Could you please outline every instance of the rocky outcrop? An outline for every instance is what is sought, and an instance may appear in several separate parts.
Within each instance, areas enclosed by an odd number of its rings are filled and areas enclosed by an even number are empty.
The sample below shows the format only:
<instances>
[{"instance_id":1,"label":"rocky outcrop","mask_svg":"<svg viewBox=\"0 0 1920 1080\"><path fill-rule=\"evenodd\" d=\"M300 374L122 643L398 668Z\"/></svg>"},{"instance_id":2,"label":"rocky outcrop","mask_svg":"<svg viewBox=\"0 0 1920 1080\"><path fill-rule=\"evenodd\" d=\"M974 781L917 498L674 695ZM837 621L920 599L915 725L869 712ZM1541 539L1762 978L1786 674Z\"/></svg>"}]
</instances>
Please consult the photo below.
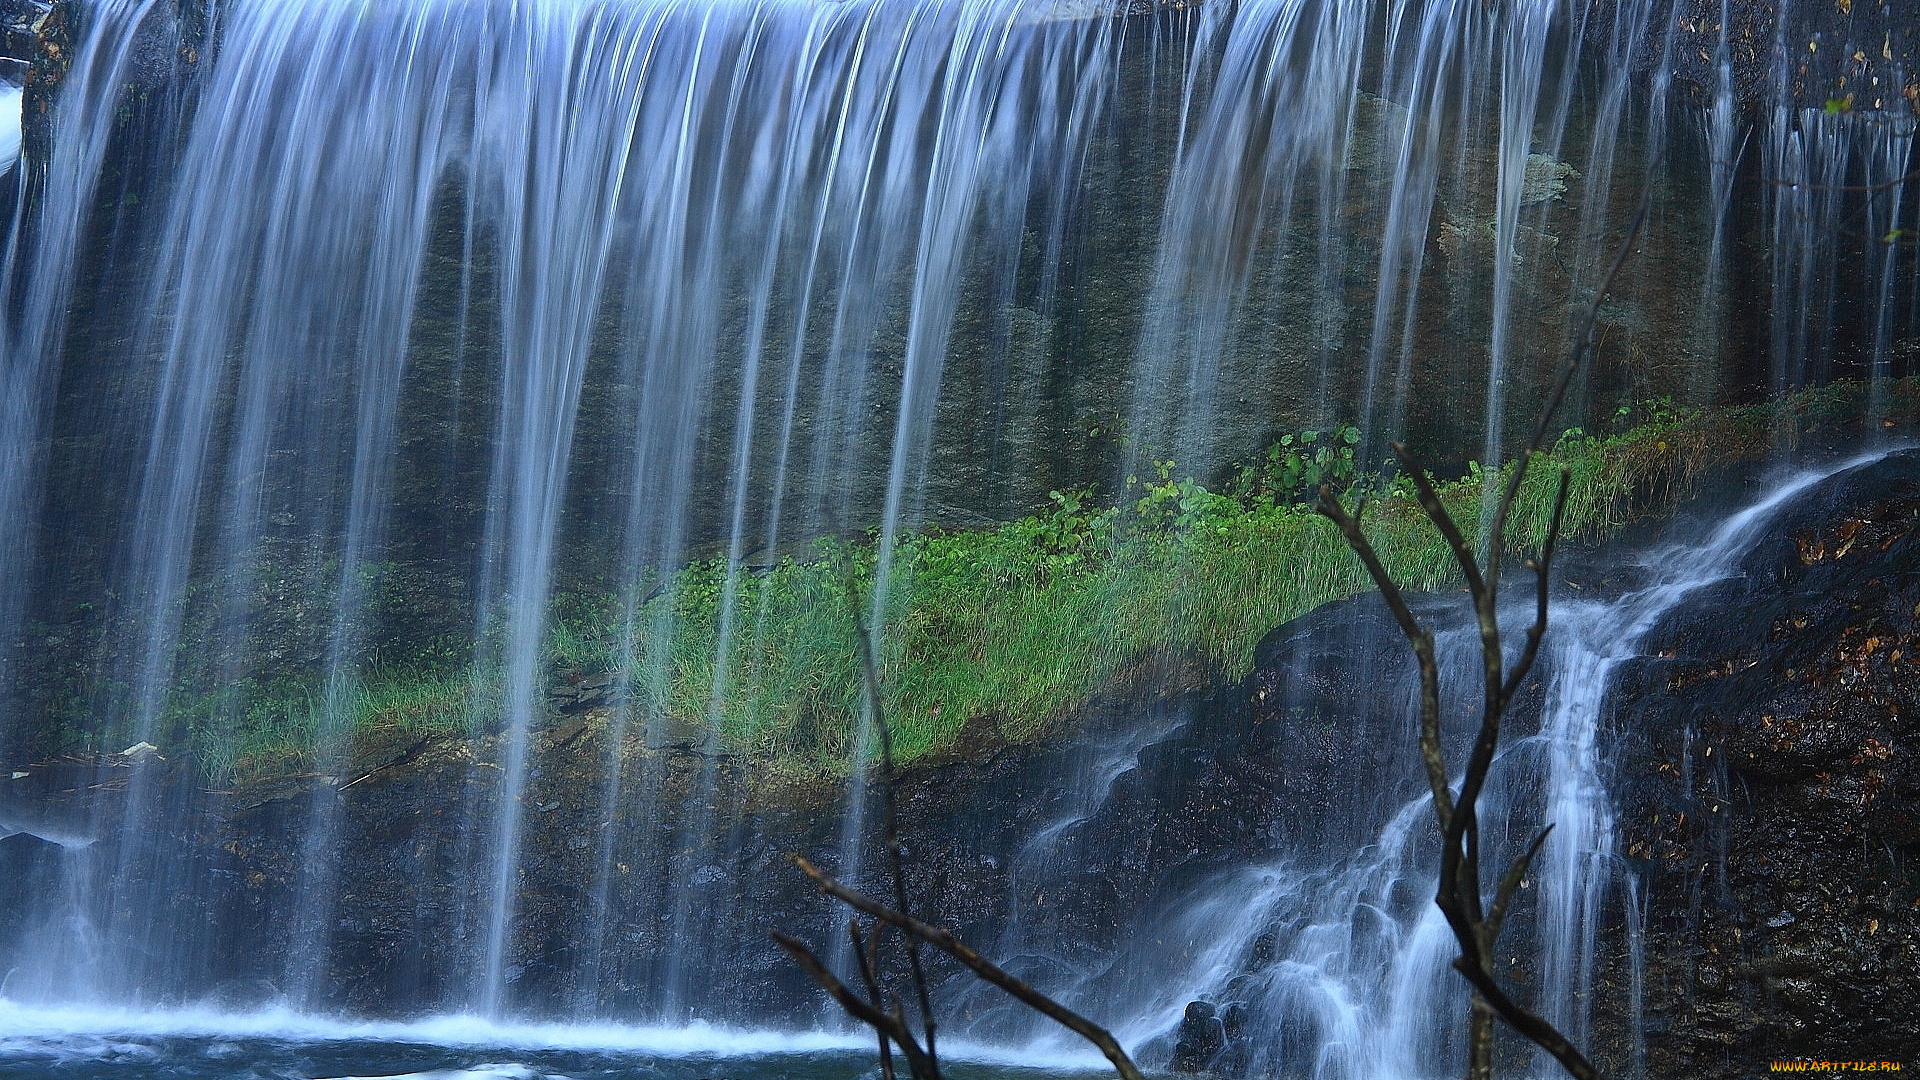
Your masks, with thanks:
<instances>
[{"instance_id":1,"label":"rocky outcrop","mask_svg":"<svg viewBox=\"0 0 1920 1080\"><path fill-rule=\"evenodd\" d=\"M1830 486L1789 512L1742 564L1742 573L1689 604L1649 639L1649 657L1622 674L1617 689L1623 855L1639 870L1647 889L1646 1018L1650 1075L1752 1076L1773 1059L1911 1060L1920 1043L1913 1017L1920 1014L1920 881L1913 862L1920 835L1920 511L1920 458L1910 451Z\"/></svg>"},{"instance_id":2,"label":"rocky outcrop","mask_svg":"<svg viewBox=\"0 0 1920 1080\"><path fill-rule=\"evenodd\" d=\"M1824 0L1808 3L1779 3L1767 0L1680 0L1669 7L1659 4L1637 60L1646 69L1669 64L1674 79L1708 104L1719 88L1723 61L1736 102L1748 107L1783 97L1789 107L1844 111L1907 117L1920 113L1920 22L1909 0ZM1591 6L1589 36L1600 41L1631 26L1640 5L1623 0L1601 0Z\"/></svg>"},{"instance_id":3,"label":"rocky outcrop","mask_svg":"<svg viewBox=\"0 0 1920 1080\"><path fill-rule=\"evenodd\" d=\"M1395 786L1353 783L1354 740L1388 747L1398 699L1379 672L1404 659L1365 617L1366 597L1320 610L1261 644L1262 668L1247 682L1211 687L1197 666L1172 662L1141 668L1076 720L1084 736L1073 745L983 747L901 777L898 801L924 910L1044 984L1058 986L1110 966L1175 898L1214 875L1292 842L1350 845L1360 808ZM358 1014L390 1015L457 1007L470 999L491 897L490 846L502 790L501 741L396 737L362 746L341 775L297 777L235 791L203 792L192 766L151 757L37 767L11 786L9 805L33 804L44 819L124 823L102 836L87 856L120 875L95 922L141 924L173 945L133 960L129 982L172 987L189 999L239 984L286 983L289 956L322 966L317 1004ZM831 942L839 915L786 861L792 851L877 891L880 856L870 845L853 857L841 845L845 793L833 782L771 779L746 761L706 751L692 739L620 733L606 704L579 707L580 689L569 684L548 728L533 735L508 986L520 1007L562 1014L588 1001L596 1011L647 1016L668 1000L693 1013L803 1023L817 1015L818 996L765 935L776 927ZM315 896L305 839L323 821L336 831L337 893ZM42 898L61 895L53 869L20 865ZM1374 748L1381 776L1415 778L1410 763ZM625 778L610 803L605 773L617 746ZM302 918L326 926L323 948L299 939ZM868 821L878 821L877 790L868 788Z\"/></svg>"}]
</instances>

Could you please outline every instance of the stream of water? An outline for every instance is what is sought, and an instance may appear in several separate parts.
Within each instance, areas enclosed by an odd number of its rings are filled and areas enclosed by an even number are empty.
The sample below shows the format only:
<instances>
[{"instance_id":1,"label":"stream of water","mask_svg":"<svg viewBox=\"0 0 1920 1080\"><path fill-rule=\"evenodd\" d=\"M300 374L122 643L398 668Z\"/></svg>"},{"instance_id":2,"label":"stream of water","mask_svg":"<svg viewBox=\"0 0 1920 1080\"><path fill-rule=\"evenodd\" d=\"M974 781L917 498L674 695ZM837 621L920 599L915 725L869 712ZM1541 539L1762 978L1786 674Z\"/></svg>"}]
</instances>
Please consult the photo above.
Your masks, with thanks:
<instances>
[{"instance_id":1,"label":"stream of water","mask_svg":"<svg viewBox=\"0 0 1920 1080\"><path fill-rule=\"evenodd\" d=\"M1236 1073L1336 1080L1417 1080L1453 1072L1439 1063L1463 1061L1466 1009L1450 962L1458 947L1431 895L1437 848L1429 796L1386 810L1371 841L1350 852L1308 847L1276 851L1272 863L1242 867L1198 887L1152 934L1153 944L1103 970L1076 998L1100 1014L1131 1017L1119 1030L1136 1047L1172 1034L1190 1000L1239 1011L1238 1027L1255 1033L1229 1067ZM1645 581L1615 600L1557 599L1540 661L1544 685L1537 733L1505 741L1480 803L1485 864L1504 867L1544 827L1552 827L1522 897L1530 928L1512 953L1527 955L1527 984L1540 994L1530 1005L1580 1045L1586 1044L1604 920L1632 910L1633 880L1614 850L1614 812L1603 758L1610 673L1635 655L1642 636L1690 595L1730 574L1775 514L1821 481L1885 456L1879 452L1829 467L1776 478L1759 500L1730 514L1699 541L1646 550L1631 573ZM1463 601L1452 627L1437 635L1437 653L1454 726L1478 719L1474 696L1481 651ZM1504 614L1510 661L1531 612L1529 599L1509 596ZM1418 716L1418 687L1409 681L1403 699L1405 717ZM1614 980L1638 1000L1636 975L1619 971ZM1541 1055L1538 1075L1557 1075L1558 1065ZM1638 943L1626 942L1627 967Z\"/></svg>"}]
</instances>

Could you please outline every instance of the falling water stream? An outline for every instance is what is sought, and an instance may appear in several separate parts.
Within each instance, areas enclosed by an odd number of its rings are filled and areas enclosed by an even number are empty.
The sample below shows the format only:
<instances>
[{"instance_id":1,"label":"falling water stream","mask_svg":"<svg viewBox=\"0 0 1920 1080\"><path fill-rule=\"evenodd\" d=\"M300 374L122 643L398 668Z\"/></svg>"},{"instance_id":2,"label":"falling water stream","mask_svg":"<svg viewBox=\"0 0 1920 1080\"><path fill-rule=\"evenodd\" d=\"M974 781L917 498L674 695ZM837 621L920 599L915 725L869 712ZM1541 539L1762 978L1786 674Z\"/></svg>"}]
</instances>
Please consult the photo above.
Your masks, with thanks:
<instances>
[{"instance_id":1,"label":"falling water stream","mask_svg":"<svg viewBox=\"0 0 1920 1080\"><path fill-rule=\"evenodd\" d=\"M1429 796L1384 809L1377 833L1355 850L1308 844L1276 850L1270 863L1240 867L1200 884L1155 926L1152 941L1095 974L1079 990L1090 1011L1132 1017L1121 1033L1132 1046L1172 1034L1190 1000L1243 1010L1237 1024L1256 1035L1231 1065L1232 1071L1333 1080L1418 1080L1457 1073L1464 1063L1465 999L1450 962L1458 946L1431 896L1437 845ZM1581 1046L1586 1044L1598 958L1597 937L1607 915L1631 907L1632 878L1614 852L1614 812L1603 758L1610 677L1617 664L1635 658L1641 637L1695 592L1730 575L1778 512L1822 481L1883 457L1875 454L1769 482L1764 497L1721 520L1702 541L1655 548L1637 556L1639 585L1614 600L1556 599L1540 663L1544 684L1537 733L1506 740L1479 804L1487 866L1505 866L1544 826L1553 829L1525 886L1531 915L1527 942L1505 946L1527 956L1528 986L1546 991L1529 1004ZM1468 725L1481 652L1463 602L1436 638L1451 725ZM1504 620L1510 631L1531 617L1531 600L1510 598ZM1403 695L1404 716L1418 715L1418 687L1408 684ZM1559 1066L1542 1056L1539 1075L1556 1075Z\"/></svg>"},{"instance_id":2,"label":"falling water stream","mask_svg":"<svg viewBox=\"0 0 1920 1080\"><path fill-rule=\"evenodd\" d=\"M1912 119L1796 108L1783 84L1751 121L1735 111L1726 48L1705 108L1679 100L1668 70L1679 31L1665 0L1622 2L1604 23L1562 1L1244 0L1123 13L1069 0L228 0L191 8L142 0L90 0L48 121L33 94L0 88L0 106L26 103L0 286L0 752L60 725L91 752L194 753L230 769L268 704L298 686L308 707L285 724L316 745L308 797L264 801L297 839L270 955L236 961L182 903L208 881L169 853L183 839L213 848L227 793L139 768L61 821L0 817L0 837L40 840L30 927L0 955L0 1065L88 1076L83 1063L194 1047L179 1076L342 1075L451 1067L432 1055L297 1062L310 1046L456 1046L547 1053L484 1075L626 1075L593 1054L838 1054L841 1036L767 1036L724 980L759 885L735 878L756 809L724 797L721 718L742 680L732 645L767 635L745 582L820 536L872 535L880 624L896 546L923 526L968 527L1027 512L1054 488L1110 487L1162 460L1205 476L1284 427L1357 422L1368 450L1414 431L1491 464L1531 413L1646 183L1660 207L1601 322L1621 358L1582 379L1572 408L1600 413L1640 396L1706 403L1739 378L1784 389L1844 375L1910 373L1897 345L1920 319L1920 271L1898 246L1848 247L1848 230L1896 236L1915 209L1895 182L1913 165ZM1098 985L1102 964L1075 961L1080 996L1147 1047L1193 998L1234 1002L1273 1033L1248 1064L1311 1077L1420 1078L1460 1053L1443 929L1420 884L1428 814L1418 800L1350 826L1372 837L1356 852L1284 848L1215 880L1171 919L1186 951L1106 960L1165 977ZM1512 742L1496 786L1484 814L1506 846L1554 824L1534 885L1532 940L1553 1020L1581 1036L1600 915L1632 886L1615 865L1598 725L1608 673L1656 618L1721 573L1804 476L1726 521L1708 542L1649 555L1646 586L1617 601L1557 607L1540 734ZM463 888L413 896L412 931L451 943L449 956L414 956L396 1012L467 1018L377 1029L333 1021L348 896L370 887L344 849L352 708L379 676L431 655L490 756L443 806L458 834L409 867L454 866ZM609 597L624 649L607 686L609 751L588 788L565 913L530 892L545 744L557 609L586 593ZM1075 792L1004 867L1016 896L1083 856L1074 834L1175 716L1108 735L1069 770ZM694 722L650 696L676 669L672 605L651 604L667 573L700 559L717 567L711 686ZM1759 172L1771 309L1752 329L1731 317L1732 207L1745 170ZM858 768L838 814L840 870L856 878L870 800ZM980 1030L1068 1068L1088 1059L996 1021ZM958 1054L994 1071L1039 1061L964 1042ZM565 972L562 1000L531 991L534 964ZM220 1071L275 1044L282 1072ZM1018 916L999 928L1005 950L1040 949ZM1763 376L1733 349L1733 335L1762 336ZM658 887L631 901L633 867Z\"/></svg>"}]
</instances>

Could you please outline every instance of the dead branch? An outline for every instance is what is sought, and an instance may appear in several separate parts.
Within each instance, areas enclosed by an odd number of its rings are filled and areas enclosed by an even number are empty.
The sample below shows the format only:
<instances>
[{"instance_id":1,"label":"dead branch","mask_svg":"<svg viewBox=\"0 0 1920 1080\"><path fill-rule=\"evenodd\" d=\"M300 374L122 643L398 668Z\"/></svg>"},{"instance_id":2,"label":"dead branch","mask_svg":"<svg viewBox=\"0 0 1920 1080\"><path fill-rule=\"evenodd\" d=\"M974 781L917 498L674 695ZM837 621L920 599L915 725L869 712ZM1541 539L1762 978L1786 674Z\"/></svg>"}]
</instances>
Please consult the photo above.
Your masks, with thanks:
<instances>
[{"instance_id":1,"label":"dead branch","mask_svg":"<svg viewBox=\"0 0 1920 1080\"><path fill-rule=\"evenodd\" d=\"M944 952L983 979L1094 1044L1107 1057L1122 1080L1143 1080L1142 1074L1108 1031L1074 1012L981 956L944 928L926 923L879 903L857 891L844 886L796 854L792 862L825 893L870 916Z\"/></svg>"},{"instance_id":2,"label":"dead branch","mask_svg":"<svg viewBox=\"0 0 1920 1080\"><path fill-rule=\"evenodd\" d=\"M882 998L877 974L879 941L884 924L876 923L870 936L863 942L858 918L849 918L848 927L854 957L870 1000L878 1003ZM877 1030L879 1056L882 1080L894 1080L890 1043L886 1033Z\"/></svg>"},{"instance_id":3,"label":"dead branch","mask_svg":"<svg viewBox=\"0 0 1920 1080\"><path fill-rule=\"evenodd\" d=\"M1535 572L1535 612L1519 657L1508 666L1499 630L1498 585L1507 525L1532 457L1542 449L1552 421L1573 382L1594 351L1599 308L1631 249L1648 214L1652 190L1649 184L1618 253L1596 287L1592 301L1574 329L1572 348L1525 449L1513 466L1491 520L1484 556L1478 553L1444 505L1424 467L1404 445L1393 442L1392 449L1413 483L1419 506L1447 544L1470 595L1482 649L1482 717L1456 792L1449 781L1441 745L1439 678L1432 630L1420 623L1374 549L1356 513L1348 513L1328 485L1322 485L1316 509L1334 523L1363 564L1416 655L1421 689L1418 741L1442 838L1441 863L1435 899L1461 951L1451 964L1472 986L1468 1076L1475 1080L1491 1075L1491 1013L1550 1054L1577 1080L1602 1080L1599 1071L1552 1024L1511 999L1492 974L1494 947L1509 906L1551 828L1542 831L1502 875L1489 906L1482 889L1477 803L1495 759L1503 716L1535 662L1548 624L1551 562L1564 519L1570 475L1562 468L1550 521L1539 556L1524 565Z\"/></svg>"},{"instance_id":4,"label":"dead branch","mask_svg":"<svg viewBox=\"0 0 1920 1080\"><path fill-rule=\"evenodd\" d=\"M895 792L896 772L889 724L886 719L876 657L871 635L859 613L857 595L850 595L864 687L872 722L877 732L882 756L882 785L883 845L888 857L895 908L902 913L910 910L907 900L901 845L899 840ZM936 1024L916 938L908 937L906 943L909 970L922 1020L928 1058L937 1061Z\"/></svg>"},{"instance_id":5,"label":"dead branch","mask_svg":"<svg viewBox=\"0 0 1920 1080\"><path fill-rule=\"evenodd\" d=\"M911 935L902 935L925 1043L917 1042L898 997L885 986L881 974L880 942L887 923L878 921L864 938L857 916L847 926L854 962L868 996L864 1000L852 992L802 942L774 930L771 935L818 984L851 1016L876 1030L882 1080L894 1080L891 1046L900 1047L914 1080L940 1080L936 1043L936 1026L927 982L919 954L919 940ZM876 730L881 754L882 836L897 910L908 911L902 849L898 836L895 792L896 770L871 636L860 614L860 596L850 573L847 579L847 600L855 628L869 720Z\"/></svg>"},{"instance_id":6,"label":"dead branch","mask_svg":"<svg viewBox=\"0 0 1920 1080\"><path fill-rule=\"evenodd\" d=\"M1537 575L1536 617L1520 660L1509 670L1504 663L1490 574L1482 578L1471 550L1412 455L1396 443L1394 449L1413 472L1424 510L1451 547L1468 583L1481 633L1485 682L1482 720L1457 794L1449 805L1443 794L1448 787L1441 755L1438 680L1431 630L1419 624L1358 523L1325 487L1317 509L1336 523L1370 573L1414 649L1419 662L1421 683L1420 747L1435 792L1435 816L1443 832L1442 861L1436 900L1462 951L1452 964L1470 983L1481 1000L1515 1030L1553 1055L1575 1080L1602 1080L1599 1071L1552 1025L1512 1000L1490 974L1492 949L1507 904L1546 833L1506 873L1490 914L1483 909L1476 806L1497 749L1500 724L1513 691L1533 662L1546 625L1549 562L1564 511L1567 478L1564 469L1546 542L1533 566ZM1504 520L1515 490L1510 487L1496 520ZM1475 1053L1475 1072L1480 1072L1481 1054ZM1500 539L1496 535L1493 546L1496 561Z\"/></svg>"},{"instance_id":7,"label":"dead branch","mask_svg":"<svg viewBox=\"0 0 1920 1080\"><path fill-rule=\"evenodd\" d=\"M797 867L827 894L876 919L871 932L863 937L857 916L847 924L855 962L868 995L865 1000L852 992L800 941L775 931L772 936L847 1013L876 1030L883 1080L894 1080L890 1046L899 1046L916 1080L940 1080L935 1042L936 1025L918 947L923 942L938 948L991 984L1096 1045L1113 1064L1121 1080L1143 1080L1140 1072L1110 1033L978 955L947 930L911 917L908 907L894 788L896 773L872 637L859 615L858 598L849 587L867 707L878 736L883 768L882 829L895 903L891 908L839 883L796 854L792 858ZM888 925L901 930L923 1026L924 1048L915 1038L896 997L888 994L880 979L880 938Z\"/></svg>"},{"instance_id":8,"label":"dead branch","mask_svg":"<svg viewBox=\"0 0 1920 1080\"><path fill-rule=\"evenodd\" d=\"M897 1005L891 1012L883 1011L878 1005L861 999L850 990L800 941L777 931L769 931L775 941L850 1015L874 1028L882 1037L897 1044L908 1061L912 1075L923 1080L938 1080L939 1074L935 1062L920 1048Z\"/></svg>"},{"instance_id":9,"label":"dead branch","mask_svg":"<svg viewBox=\"0 0 1920 1080\"><path fill-rule=\"evenodd\" d=\"M1775 178L1768 181L1771 185L1798 191L1839 192L1846 193L1875 193L1893 189L1920 178L1920 168L1895 178L1878 184L1862 185L1841 185L1815 184Z\"/></svg>"}]
</instances>

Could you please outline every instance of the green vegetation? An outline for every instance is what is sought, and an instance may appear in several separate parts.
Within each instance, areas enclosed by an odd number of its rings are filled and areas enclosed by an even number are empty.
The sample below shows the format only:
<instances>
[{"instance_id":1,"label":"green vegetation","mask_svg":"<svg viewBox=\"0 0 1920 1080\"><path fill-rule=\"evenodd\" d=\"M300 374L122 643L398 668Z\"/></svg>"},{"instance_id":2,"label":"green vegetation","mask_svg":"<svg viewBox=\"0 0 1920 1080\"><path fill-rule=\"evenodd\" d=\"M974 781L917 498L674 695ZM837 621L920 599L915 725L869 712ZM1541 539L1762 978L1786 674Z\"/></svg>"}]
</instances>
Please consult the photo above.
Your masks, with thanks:
<instances>
[{"instance_id":1,"label":"green vegetation","mask_svg":"<svg viewBox=\"0 0 1920 1080\"><path fill-rule=\"evenodd\" d=\"M1244 674L1258 639L1279 623L1365 587L1364 572L1334 529L1306 505L1322 481L1368 497L1364 520L1389 568L1412 589L1438 588L1453 581L1452 559L1417 511L1404 478L1366 474L1352 460L1357 434L1345 429L1287 437L1215 493L1162 460L1151 478L1131 481L1123 499L1103 503L1088 491L1053 492L1051 510L985 530L919 533L900 540L891 569L880 652L896 752L906 762L953 748L962 739L1029 741L1137 662L1166 655L1193 659L1222 677ZM559 662L585 669L614 669L623 653L639 704L716 737L732 750L839 771L850 756L859 696L851 603L870 596L877 554L873 544L824 539L807 557L732 576L717 561L687 567L644 607L630 638L611 619L595 627L561 621L555 633ZM1596 538L1626 521L1632 510L1700 467L1692 458L1706 446L1698 416L1667 416L1605 440L1570 431L1531 471L1514 514L1509 546L1530 549L1544 533L1559 465L1571 471L1568 534ZM1476 466L1441 490L1462 520L1473 520L1490 476ZM730 604L732 628L723 653L719 626Z\"/></svg>"},{"instance_id":2,"label":"green vegetation","mask_svg":"<svg viewBox=\"0 0 1920 1080\"><path fill-rule=\"evenodd\" d=\"M314 770L322 765L318 752L323 732L332 729L360 742L377 733L386 740L412 740L424 735L466 734L474 719L499 708L493 680L474 678L470 673L406 673L377 669L366 678L337 685L330 696L326 689L235 687L176 712L196 717L189 727L189 742L201 767L215 778L248 780ZM236 721L221 723L211 718L232 715L232 709L241 710Z\"/></svg>"},{"instance_id":3,"label":"green vegetation","mask_svg":"<svg viewBox=\"0 0 1920 1080\"><path fill-rule=\"evenodd\" d=\"M1446 587L1457 573L1444 546L1413 504L1407 479L1360 467L1351 429L1288 435L1213 491L1163 460L1111 500L1087 490L1053 492L1048 510L983 531L927 531L902 538L893 555L879 646L896 752L901 761L925 760L962 744L1029 741L1053 731L1077 706L1146 660L1174 657L1229 679L1246 672L1256 642L1273 626L1367 587L1364 571L1334 529L1306 505L1323 481L1364 502L1364 526L1393 575L1411 590ZM806 556L729 574L723 562L700 562L668 577L630 620L615 597L570 595L557 599L546 660L555 675L620 672L643 723L665 726L677 740L707 739L773 767L843 773L852 754L860 696L851 605L869 603L879 556L874 541L818 539ZM1640 516L1667 510L1709 465L1756 457L1805 430L1855 422L1869 412L1911 416L1917 391L1903 382L1870 390L1856 383L1807 392L1770 405L1703 413L1651 402L1614 418L1624 431L1604 438L1568 431L1530 470L1510 524L1509 550L1532 550L1544 534L1559 467L1571 474L1566 536L1595 541ZM358 740L392 741L394 733L460 732L497 721L497 678L444 667L377 671L332 698L339 728ZM250 705L185 713L240 715L238 722L194 728L201 760L217 774L255 778L313 769L323 692L254 694ZM1460 521L1478 520L1477 504L1495 477L1472 465L1439 489Z\"/></svg>"}]
</instances>

